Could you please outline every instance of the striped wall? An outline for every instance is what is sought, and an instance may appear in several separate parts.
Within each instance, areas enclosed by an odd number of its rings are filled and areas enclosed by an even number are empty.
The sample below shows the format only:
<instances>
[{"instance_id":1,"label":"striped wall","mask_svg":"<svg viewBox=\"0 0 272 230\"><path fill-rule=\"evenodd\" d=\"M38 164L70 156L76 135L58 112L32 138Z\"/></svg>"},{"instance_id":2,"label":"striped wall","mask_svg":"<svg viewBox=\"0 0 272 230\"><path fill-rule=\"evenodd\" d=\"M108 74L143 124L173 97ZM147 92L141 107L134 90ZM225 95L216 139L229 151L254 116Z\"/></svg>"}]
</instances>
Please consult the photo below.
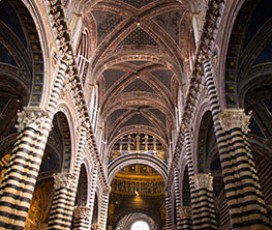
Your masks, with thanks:
<instances>
[{"instance_id":1,"label":"striped wall","mask_svg":"<svg viewBox=\"0 0 272 230\"><path fill-rule=\"evenodd\" d=\"M270 229L267 213L260 187L255 165L245 136L247 119L241 110L236 110L221 112L220 110L217 93L211 66L209 58L203 61L205 80L208 91L209 101L213 119L215 132L224 180L226 195L228 202L232 227L232 229Z\"/></svg>"}]
</instances>

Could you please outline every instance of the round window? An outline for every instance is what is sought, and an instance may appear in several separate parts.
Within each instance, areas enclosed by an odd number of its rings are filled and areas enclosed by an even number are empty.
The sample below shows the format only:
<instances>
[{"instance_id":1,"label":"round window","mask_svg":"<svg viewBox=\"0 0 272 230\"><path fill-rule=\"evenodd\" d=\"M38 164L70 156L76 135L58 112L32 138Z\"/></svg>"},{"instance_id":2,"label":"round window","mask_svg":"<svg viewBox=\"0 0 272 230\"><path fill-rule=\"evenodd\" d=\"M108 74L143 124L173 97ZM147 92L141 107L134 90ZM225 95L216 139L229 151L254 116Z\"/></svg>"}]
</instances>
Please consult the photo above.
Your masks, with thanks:
<instances>
[{"instance_id":1,"label":"round window","mask_svg":"<svg viewBox=\"0 0 272 230\"><path fill-rule=\"evenodd\" d=\"M150 228L148 224L144 221L140 221L142 220L138 221L137 221L133 223L130 230L150 230Z\"/></svg>"}]
</instances>

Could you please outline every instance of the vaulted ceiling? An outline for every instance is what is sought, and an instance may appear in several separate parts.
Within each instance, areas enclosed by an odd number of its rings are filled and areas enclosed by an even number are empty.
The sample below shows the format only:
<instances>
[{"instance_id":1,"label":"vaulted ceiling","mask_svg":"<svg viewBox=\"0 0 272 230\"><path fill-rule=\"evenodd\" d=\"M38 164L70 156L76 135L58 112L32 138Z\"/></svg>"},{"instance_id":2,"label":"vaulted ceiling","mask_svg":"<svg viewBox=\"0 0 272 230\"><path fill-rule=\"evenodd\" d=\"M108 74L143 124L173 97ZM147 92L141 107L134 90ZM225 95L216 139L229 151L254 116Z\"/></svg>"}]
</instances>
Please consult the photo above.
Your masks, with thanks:
<instances>
[{"instance_id":1,"label":"vaulted ceiling","mask_svg":"<svg viewBox=\"0 0 272 230\"><path fill-rule=\"evenodd\" d=\"M102 0L87 4L84 13L84 22L91 32L92 79L89 80L88 84L98 84L99 90L100 125L104 130L105 139L110 143L108 153L115 142L123 136L133 133L142 133L153 136L163 144L163 149L167 149L172 136L172 132L176 129L176 113L178 101L178 91L180 87L186 80L184 68L185 42L191 31L189 24L189 13L180 2L171 0Z\"/></svg>"}]
</instances>

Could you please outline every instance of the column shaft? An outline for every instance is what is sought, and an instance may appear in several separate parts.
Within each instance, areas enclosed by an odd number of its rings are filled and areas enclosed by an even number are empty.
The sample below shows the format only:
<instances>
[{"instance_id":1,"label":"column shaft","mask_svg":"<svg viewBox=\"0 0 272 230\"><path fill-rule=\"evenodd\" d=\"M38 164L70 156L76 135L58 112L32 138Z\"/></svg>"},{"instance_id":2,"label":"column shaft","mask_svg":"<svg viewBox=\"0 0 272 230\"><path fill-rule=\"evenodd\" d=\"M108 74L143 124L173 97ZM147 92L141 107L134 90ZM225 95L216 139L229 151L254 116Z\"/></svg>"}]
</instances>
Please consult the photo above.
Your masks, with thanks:
<instances>
[{"instance_id":1,"label":"column shaft","mask_svg":"<svg viewBox=\"0 0 272 230\"><path fill-rule=\"evenodd\" d=\"M49 102L46 112L35 108L26 108L18 115L18 128L19 134L3 180L1 184L0 191L0 227L7 229L22 229L24 228L35 185L47 140L51 127L52 121L56 108L56 103L52 103L58 100L63 83L67 67L66 63L61 63L59 70L50 95Z\"/></svg>"},{"instance_id":2,"label":"column shaft","mask_svg":"<svg viewBox=\"0 0 272 230\"><path fill-rule=\"evenodd\" d=\"M73 174L67 173L63 173L56 175L55 188L54 196L53 201L50 212L49 220L48 229L70 229L71 224L72 220L74 207L76 196L77 191L80 172L83 156L83 152L86 141L87 131L83 123L80 127L80 136L77 150L78 148Z\"/></svg>"},{"instance_id":3,"label":"column shaft","mask_svg":"<svg viewBox=\"0 0 272 230\"><path fill-rule=\"evenodd\" d=\"M166 195L165 201L166 215L166 224L165 229L167 230L171 230L172 228L172 223L171 225L172 221L171 214L172 214L171 207L171 195L167 194L169 195Z\"/></svg>"},{"instance_id":4,"label":"column shaft","mask_svg":"<svg viewBox=\"0 0 272 230\"><path fill-rule=\"evenodd\" d=\"M92 223L93 214L94 210L95 206L94 208L95 200L95 194L97 185L98 175L98 168L96 167L94 167L92 172L92 176L90 188L89 199L90 216L90 223Z\"/></svg>"},{"instance_id":5,"label":"column shaft","mask_svg":"<svg viewBox=\"0 0 272 230\"><path fill-rule=\"evenodd\" d=\"M74 220L73 229L76 230L89 230L91 229L90 218L90 211L91 211L89 207L83 206L77 206L79 207L75 207L74 212Z\"/></svg>"},{"instance_id":6,"label":"column shaft","mask_svg":"<svg viewBox=\"0 0 272 230\"><path fill-rule=\"evenodd\" d=\"M109 192L104 192L102 196L101 206L100 209L99 218L99 222L100 230L106 230L107 219L108 213L108 208L109 196Z\"/></svg>"},{"instance_id":7,"label":"column shaft","mask_svg":"<svg viewBox=\"0 0 272 230\"><path fill-rule=\"evenodd\" d=\"M228 200L232 229L270 229L268 217L263 198L261 193L259 181L256 171L256 169L247 141L245 129L245 115L238 110L230 112L226 112L220 113L220 110L217 93L211 68L210 60L208 59L204 61L204 71L205 79L208 90L209 99L214 125L215 132L220 158L224 180L226 196Z\"/></svg>"},{"instance_id":8,"label":"column shaft","mask_svg":"<svg viewBox=\"0 0 272 230\"><path fill-rule=\"evenodd\" d=\"M195 174L192 179L194 180L194 194L192 197L192 203L194 219L194 228L199 229L212 229L217 230L217 224L216 219L214 202L213 195L212 176L211 176L207 174Z\"/></svg>"},{"instance_id":9,"label":"column shaft","mask_svg":"<svg viewBox=\"0 0 272 230\"><path fill-rule=\"evenodd\" d=\"M180 229L178 225L178 229L187 230L191 230L193 229L192 222L191 211L191 207L189 206L184 206L180 207L178 211L179 211L178 213L180 217L181 227Z\"/></svg>"},{"instance_id":10,"label":"column shaft","mask_svg":"<svg viewBox=\"0 0 272 230\"><path fill-rule=\"evenodd\" d=\"M177 229L179 230L184 229L182 225L180 216L179 212L182 205L181 203L180 194L180 187L179 172L180 171L176 170L174 172L174 185L175 193L176 209L177 226Z\"/></svg>"},{"instance_id":11,"label":"column shaft","mask_svg":"<svg viewBox=\"0 0 272 230\"><path fill-rule=\"evenodd\" d=\"M74 201L72 193L73 193L76 179L74 175L70 173L59 173L55 175L55 187L54 196L50 212L48 225L48 229L70 229L72 218L74 206Z\"/></svg>"},{"instance_id":12,"label":"column shaft","mask_svg":"<svg viewBox=\"0 0 272 230\"><path fill-rule=\"evenodd\" d=\"M194 171L192 159L191 136L188 130L185 133L185 140L186 156L188 169L191 200L192 216L194 229L217 229L216 218L215 213L215 209L212 192L212 187L208 189L204 187L199 187L197 188L195 184L197 177Z\"/></svg>"}]
</instances>

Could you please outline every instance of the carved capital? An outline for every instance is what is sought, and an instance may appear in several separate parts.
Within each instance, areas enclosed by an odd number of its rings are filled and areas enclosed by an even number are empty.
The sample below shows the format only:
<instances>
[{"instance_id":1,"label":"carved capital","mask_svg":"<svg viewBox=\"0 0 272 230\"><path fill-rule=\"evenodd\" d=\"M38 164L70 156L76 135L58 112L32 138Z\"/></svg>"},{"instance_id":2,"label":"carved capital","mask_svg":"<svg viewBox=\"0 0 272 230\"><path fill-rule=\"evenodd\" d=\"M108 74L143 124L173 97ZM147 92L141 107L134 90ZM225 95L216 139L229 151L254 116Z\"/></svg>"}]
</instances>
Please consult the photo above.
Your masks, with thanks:
<instances>
[{"instance_id":1,"label":"carved capital","mask_svg":"<svg viewBox=\"0 0 272 230\"><path fill-rule=\"evenodd\" d=\"M200 173L201 174L197 174L193 176L194 184L195 184L195 188L198 189L206 188L210 190L211 191L213 190L213 186L212 188L213 182L213 176L212 176L208 174Z\"/></svg>"},{"instance_id":2,"label":"carved capital","mask_svg":"<svg viewBox=\"0 0 272 230\"><path fill-rule=\"evenodd\" d=\"M54 185L55 189L62 188L72 188L75 184L75 176L73 174L69 173L56 173L58 174L54 174L55 183Z\"/></svg>"},{"instance_id":3,"label":"carved capital","mask_svg":"<svg viewBox=\"0 0 272 230\"><path fill-rule=\"evenodd\" d=\"M76 206L74 209L74 215L76 219L83 219L88 221L90 220L90 216L91 210L89 207L83 206Z\"/></svg>"},{"instance_id":4,"label":"carved capital","mask_svg":"<svg viewBox=\"0 0 272 230\"><path fill-rule=\"evenodd\" d=\"M249 130L249 126L248 128L250 118L251 118L250 116L246 115L242 109L227 109L225 110L219 114L219 119L221 126L225 131L229 130L233 128L241 128L241 130L245 133L247 133Z\"/></svg>"},{"instance_id":5,"label":"carved capital","mask_svg":"<svg viewBox=\"0 0 272 230\"><path fill-rule=\"evenodd\" d=\"M184 207L179 207L179 215L181 219L190 219L191 217L191 207L189 206L182 206Z\"/></svg>"},{"instance_id":6,"label":"carved capital","mask_svg":"<svg viewBox=\"0 0 272 230\"><path fill-rule=\"evenodd\" d=\"M100 230L100 225L98 224L92 224L91 226L91 230Z\"/></svg>"},{"instance_id":7,"label":"carved capital","mask_svg":"<svg viewBox=\"0 0 272 230\"><path fill-rule=\"evenodd\" d=\"M103 190L103 197L106 199L110 198L109 197L109 195L111 191L111 187L109 186L107 187Z\"/></svg>"},{"instance_id":8,"label":"carved capital","mask_svg":"<svg viewBox=\"0 0 272 230\"><path fill-rule=\"evenodd\" d=\"M25 127L30 127L38 131L41 127L47 120L49 117L49 116L48 112L45 111L40 109L34 108L24 108L24 110L18 112L18 118L16 127L20 133Z\"/></svg>"}]
</instances>

